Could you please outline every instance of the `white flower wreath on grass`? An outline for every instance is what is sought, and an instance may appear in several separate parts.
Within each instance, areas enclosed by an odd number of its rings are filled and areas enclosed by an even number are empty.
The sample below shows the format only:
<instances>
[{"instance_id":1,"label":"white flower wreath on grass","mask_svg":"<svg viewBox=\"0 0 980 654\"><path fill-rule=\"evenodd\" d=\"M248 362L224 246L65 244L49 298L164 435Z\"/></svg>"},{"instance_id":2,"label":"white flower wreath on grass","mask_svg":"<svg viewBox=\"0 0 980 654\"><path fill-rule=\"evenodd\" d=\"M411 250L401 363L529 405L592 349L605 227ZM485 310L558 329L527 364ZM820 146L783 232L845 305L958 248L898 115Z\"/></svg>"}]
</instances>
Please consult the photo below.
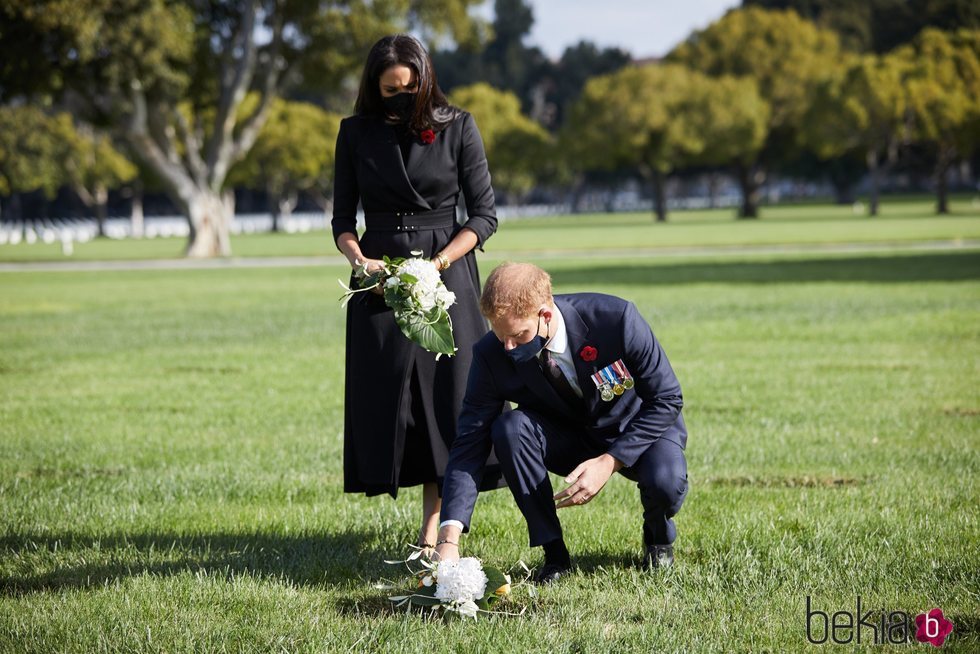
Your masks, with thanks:
<instances>
[{"instance_id":1,"label":"white flower wreath on grass","mask_svg":"<svg viewBox=\"0 0 980 654\"><path fill-rule=\"evenodd\" d=\"M405 561L385 560L389 564L405 564L411 573L413 589L408 593L389 597L396 607L426 607L435 613L441 611L475 619L479 613L499 615L522 615L524 608L518 613L510 613L490 610L492 606L512 592L511 576L494 567L484 566L478 558L467 557L454 561L433 562L423 557L423 549L412 546L415 551ZM514 586L525 585L530 576L530 571L524 563L519 561L517 565L526 573L526 577ZM398 587L390 584L377 584L376 588L390 590ZM537 596L532 586L526 585L531 598ZM412 568L412 562L416 562L422 567L417 570Z\"/></svg>"}]
</instances>

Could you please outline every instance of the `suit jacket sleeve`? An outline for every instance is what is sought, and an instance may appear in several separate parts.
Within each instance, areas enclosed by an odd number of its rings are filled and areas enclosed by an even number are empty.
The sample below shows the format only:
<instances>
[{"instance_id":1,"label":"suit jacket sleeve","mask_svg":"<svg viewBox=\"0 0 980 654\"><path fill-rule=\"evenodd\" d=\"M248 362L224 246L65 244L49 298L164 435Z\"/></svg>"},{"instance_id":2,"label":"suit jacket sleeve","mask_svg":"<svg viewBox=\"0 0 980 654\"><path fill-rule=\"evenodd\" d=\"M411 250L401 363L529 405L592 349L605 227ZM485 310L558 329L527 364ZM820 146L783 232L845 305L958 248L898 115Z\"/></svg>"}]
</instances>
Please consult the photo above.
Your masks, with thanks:
<instances>
[{"instance_id":1,"label":"suit jacket sleeve","mask_svg":"<svg viewBox=\"0 0 980 654\"><path fill-rule=\"evenodd\" d=\"M464 196L468 219L464 226L475 232L478 238L477 247L483 250L484 242L496 231L497 223L494 195L483 141L472 115L465 113L462 118L461 150L458 161L459 181Z\"/></svg>"},{"instance_id":2,"label":"suit jacket sleeve","mask_svg":"<svg viewBox=\"0 0 980 654\"><path fill-rule=\"evenodd\" d=\"M502 413L504 400L499 394L488 366L475 345L466 390L458 423L457 435L450 451L445 475L442 500L441 520L457 520L464 524L464 532L469 530L470 521L476 501L486 462L492 448L491 429L493 422Z\"/></svg>"},{"instance_id":3,"label":"suit jacket sleeve","mask_svg":"<svg viewBox=\"0 0 980 654\"><path fill-rule=\"evenodd\" d=\"M347 232L356 234L356 215L359 196L353 150L349 143L350 133L350 121L346 119L341 122L337 138L335 155L334 195L332 225L333 236L335 244L340 234Z\"/></svg>"},{"instance_id":4,"label":"suit jacket sleeve","mask_svg":"<svg viewBox=\"0 0 980 654\"><path fill-rule=\"evenodd\" d=\"M629 303L624 313L624 342L626 354L624 362L634 378L634 389L641 401L641 407L621 435L607 452L628 467L633 465L647 448L676 422L683 405L680 385L664 352L648 324L639 313L634 304Z\"/></svg>"}]
</instances>

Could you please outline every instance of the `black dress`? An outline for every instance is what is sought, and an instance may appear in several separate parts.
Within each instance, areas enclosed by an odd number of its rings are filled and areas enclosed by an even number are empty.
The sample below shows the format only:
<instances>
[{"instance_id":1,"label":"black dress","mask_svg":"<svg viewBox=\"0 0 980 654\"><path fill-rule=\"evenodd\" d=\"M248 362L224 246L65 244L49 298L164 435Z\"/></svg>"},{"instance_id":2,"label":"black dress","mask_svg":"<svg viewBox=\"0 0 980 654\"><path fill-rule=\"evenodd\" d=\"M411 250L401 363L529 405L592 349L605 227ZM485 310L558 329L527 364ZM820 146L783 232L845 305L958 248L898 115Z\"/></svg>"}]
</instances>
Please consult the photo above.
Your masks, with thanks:
<instances>
[{"instance_id":1,"label":"black dress","mask_svg":"<svg viewBox=\"0 0 980 654\"><path fill-rule=\"evenodd\" d=\"M344 449L344 491L397 496L398 488L430 482L441 484L465 390L473 344L489 330L479 310L480 279L473 251L441 273L445 286L456 294L456 302L450 309L457 355L437 359L402 334L383 298L372 293L358 293L347 308ZM493 193L482 141L471 115L463 111L428 144L402 126L393 126L376 117L354 116L342 120L336 148L334 202L332 226L334 238L345 232L355 232L358 200L364 210L367 228L360 238L360 248L367 258L406 257L419 250L426 259L441 251L462 228L453 211L462 193L469 218L464 225L476 232L479 248L495 232L497 224ZM492 460L480 488L496 488L505 484Z\"/></svg>"}]
</instances>

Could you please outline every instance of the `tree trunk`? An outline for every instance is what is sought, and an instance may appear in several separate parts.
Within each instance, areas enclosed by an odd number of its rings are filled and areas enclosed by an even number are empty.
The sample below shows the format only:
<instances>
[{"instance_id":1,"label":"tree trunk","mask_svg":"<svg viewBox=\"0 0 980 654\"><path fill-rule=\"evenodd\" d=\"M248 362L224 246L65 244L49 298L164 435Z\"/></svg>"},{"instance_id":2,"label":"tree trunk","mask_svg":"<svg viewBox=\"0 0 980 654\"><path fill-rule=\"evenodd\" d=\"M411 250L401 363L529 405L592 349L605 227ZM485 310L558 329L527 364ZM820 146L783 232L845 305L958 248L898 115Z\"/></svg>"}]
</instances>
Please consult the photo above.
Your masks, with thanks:
<instances>
[{"instance_id":1,"label":"tree trunk","mask_svg":"<svg viewBox=\"0 0 980 654\"><path fill-rule=\"evenodd\" d=\"M230 191L220 195L210 191L198 190L190 199L184 208L185 214L189 217L190 233L185 255L192 258L204 258L218 256L227 256L231 255L230 238L230 225L234 210L233 196Z\"/></svg>"},{"instance_id":2,"label":"tree trunk","mask_svg":"<svg viewBox=\"0 0 980 654\"><path fill-rule=\"evenodd\" d=\"M948 182L947 178L948 170L952 162L952 154L949 148L941 147L937 161L936 169L937 209L937 214L949 214L948 201Z\"/></svg>"},{"instance_id":3,"label":"tree trunk","mask_svg":"<svg viewBox=\"0 0 980 654\"><path fill-rule=\"evenodd\" d=\"M144 220L143 197L143 184L137 179L134 183L131 190L132 194L131 199L131 230L133 238L142 238L144 235Z\"/></svg>"},{"instance_id":4,"label":"tree trunk","mask_svg":"<svg viewBox=\"0 0 980 654\"><path fill-rule=\"evenodd\" d=\"M97 185L92 196L94 200L94 204L93 208L95 212L98 228L98 235L102 237L106 236L105 226L107 215L107 211L108 191L104 185Z\"/></svg>"},{"instance_id":5,"label":"tree trunk","mask_svg":"<svg viewBox=\"0 0 980 654\"><path fill-rule=\"evenodd\" d=\"M267 190L267 198L272 220L271 232L276 233L280 232L279 223L281 201L277 194L271 190Z\"/></svg>"},{"instance_id":6,"label":"tree trunk","mask_svg":"<svg viewBox=\"0 0 980 654\"><path fill-rule=\"evenodd\" d=\"M737 174L742 193L742 205L738 217L742 219L754 219L758 217L758 209L761 198L761 185L765 178L765 173L754 165L744 164L737 164Z\"/></svg>"},{"instance_id":7,"label":"tree trunk","mask_svg":"<svg viewBox=\"0 0 980 654\"><path fill-rule=\"evenodd\" d=\"M657 222L667 222L667 209L665 185L665 174L658 170L653 173L653 181L655 212Z\"/></svg>"},{"instance_id":8,"label":"tree trunk","mask_svg":"<svg viewBox=\"0 0 980 654\"><path fill-rule=\"evenodd\" d=\"M586 183L583 175L576 175L572 186L571 195L571 210L573 214L581 213L581 203Z\"/></svg>"},{"instance_id":9,"label":"tree trunk","mask_svg":"<svg viewBox=\"0 0 980 654\"><path fill-rule=\"evenodd\" d=\"M871 189L870 190L869 216L878 216L879 202L880 172L880 168L878 164L878 153L872 149L867 152L866 160L870 176Z\"/></svg>"}]
</instances>

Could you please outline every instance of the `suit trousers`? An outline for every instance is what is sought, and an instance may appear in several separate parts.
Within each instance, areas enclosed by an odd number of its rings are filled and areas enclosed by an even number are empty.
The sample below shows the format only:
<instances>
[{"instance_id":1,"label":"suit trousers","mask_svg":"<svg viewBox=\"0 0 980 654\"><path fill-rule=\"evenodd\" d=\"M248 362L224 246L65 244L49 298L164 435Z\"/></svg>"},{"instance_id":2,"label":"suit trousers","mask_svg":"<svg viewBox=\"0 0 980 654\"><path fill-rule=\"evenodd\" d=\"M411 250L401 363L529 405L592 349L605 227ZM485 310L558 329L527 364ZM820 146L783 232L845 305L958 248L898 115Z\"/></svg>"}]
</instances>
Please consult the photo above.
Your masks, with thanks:
<instances>
[{"instance_id":1,"label":"suit trousers","mask_svg":"<svg viewBox=\"0 0 980 654\"><path fill-rule=\"evenodd\" d=\"M563 476L567 475L582 462L606 452L608 447L591 439L585 429L557 422L537 412L517 409L499 415L491 427L493 446L512 494L527 523L530 547L540 546L563 536L555 505L554 492L548 472ZM676 529L672 519L678 512L686 496L688 487L686 459L682 448L675 442L661 438L654 441L632 466L619 470L620 474L637 483L643 508L643 535L646 546L672 544L676 537Z\"/></svg>"}]
</instances>

